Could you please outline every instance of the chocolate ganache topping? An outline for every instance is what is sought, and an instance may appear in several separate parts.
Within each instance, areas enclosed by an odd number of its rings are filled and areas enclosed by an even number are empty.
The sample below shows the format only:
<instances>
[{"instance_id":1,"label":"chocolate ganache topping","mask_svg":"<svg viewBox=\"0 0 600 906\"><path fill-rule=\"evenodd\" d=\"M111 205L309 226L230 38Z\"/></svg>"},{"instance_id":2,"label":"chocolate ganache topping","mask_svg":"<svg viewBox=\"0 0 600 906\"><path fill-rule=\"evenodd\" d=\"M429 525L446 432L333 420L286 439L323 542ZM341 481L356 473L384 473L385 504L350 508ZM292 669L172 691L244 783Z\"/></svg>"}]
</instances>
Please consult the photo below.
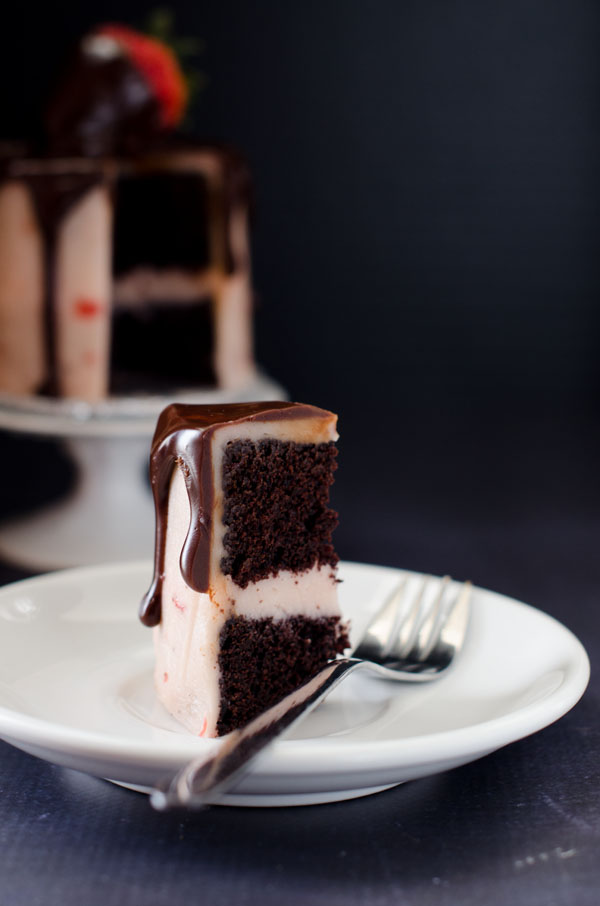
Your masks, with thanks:
<instances>
[{"instance_id":1,"label":"chocolate ganache topping","mask_svg":"<svg viewBox=\"0 0 600 906\"><path fill-rule=\"evenodd\" d=\"M148 627L160 624L169 492L174 468L178 465L182 470L187 489L191 512L189 529L181 552L180 565L184 580L194 591L205 593L209 591L209 575L214 483L211 449L214 431L221 425L248 422L267 422L315 417L328 418L332 414L314 406L291 402L269 401L214 405L171 404L160 414L152 444L150 458L150 477L156 512L156 526L154 576L150 589L141 602L139 619Z\"/></svg>"},{"instance_id":2,"label":"chocolate ganache topping","mask_svg":"<svg viewBox=\"0 0 600 906\"><path fill-rule=\"evenodd\" d=\"M161 132L161 123L159 102L151 87L116 40L110 36L92 33L84 38L75 51L47 105L45 121L49 147L53 154L65 156L75 155L98 157L132 153L142 148Z\"/></svg>"}]
</instances>

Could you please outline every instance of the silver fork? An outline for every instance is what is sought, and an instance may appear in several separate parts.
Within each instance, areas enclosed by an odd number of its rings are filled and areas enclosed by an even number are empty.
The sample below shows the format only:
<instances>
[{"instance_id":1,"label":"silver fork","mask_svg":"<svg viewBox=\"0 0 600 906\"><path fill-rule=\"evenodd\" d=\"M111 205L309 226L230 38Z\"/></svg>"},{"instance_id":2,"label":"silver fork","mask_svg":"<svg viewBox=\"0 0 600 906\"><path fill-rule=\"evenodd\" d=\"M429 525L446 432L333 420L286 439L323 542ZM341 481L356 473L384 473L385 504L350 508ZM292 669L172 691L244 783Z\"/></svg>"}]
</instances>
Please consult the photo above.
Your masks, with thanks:
<instances>
[{"instance_id":1,"label":"silver fork","mask_svg":"<svg viewBox=\"0 0 600 906\"><path fill-rule=\"evenodd\" d=\"M263 749L308 714L350 673L360 669L367 669L383 679L406 682L423 682L435 679L446 671L462 647L467 631L470 608L471 582L464 582L453 595L449 576L437 581L429 576L422 578L415 592L409 576L405 576L369 624L351 656L332 660L308 681L277 704L262 713L244 727L227 734L216 754L193 760L153 790L150 799L154 809L161 810L176 808L200 809L216 802L231 788ZM428 591L435 582L437 586L432 597Z\"/></svg>"}]
</instances>

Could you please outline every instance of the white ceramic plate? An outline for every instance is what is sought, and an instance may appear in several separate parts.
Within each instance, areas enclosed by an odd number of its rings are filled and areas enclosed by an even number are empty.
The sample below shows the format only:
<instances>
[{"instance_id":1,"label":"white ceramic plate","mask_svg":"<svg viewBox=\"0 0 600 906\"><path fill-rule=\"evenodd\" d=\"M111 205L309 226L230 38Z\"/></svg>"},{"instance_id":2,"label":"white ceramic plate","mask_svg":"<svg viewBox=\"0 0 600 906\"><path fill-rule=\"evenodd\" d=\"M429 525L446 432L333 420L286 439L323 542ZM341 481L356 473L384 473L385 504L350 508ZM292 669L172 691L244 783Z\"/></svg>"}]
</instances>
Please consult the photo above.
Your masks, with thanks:
<instances>
[{"instance_id":1,"label":"white ceramic plate","mask_svg":"<svg viewBox=\"0 0 600 906\"><path fill-rule=\"evenodd\" d=\"M472 617L466 649L443 679L419 687L385 683L363 674L351 677L288 737L265 751L226 802L237 805L292 805L328 802L355 797L464 764L541 729L567 712L582 695L590 675L585 649L566 628L540 611L492 592L474 588ZM152 686L152 634L137 621L137 604L152 575L149 562L76 569L20 582L0 589L0 736L17 747L47 760L134 787L146 788L219 742L191 737L155 702ZM356 637L402 574L399 570L359 564L341 564L341 602Z\"/></svg>"}]
</instances>

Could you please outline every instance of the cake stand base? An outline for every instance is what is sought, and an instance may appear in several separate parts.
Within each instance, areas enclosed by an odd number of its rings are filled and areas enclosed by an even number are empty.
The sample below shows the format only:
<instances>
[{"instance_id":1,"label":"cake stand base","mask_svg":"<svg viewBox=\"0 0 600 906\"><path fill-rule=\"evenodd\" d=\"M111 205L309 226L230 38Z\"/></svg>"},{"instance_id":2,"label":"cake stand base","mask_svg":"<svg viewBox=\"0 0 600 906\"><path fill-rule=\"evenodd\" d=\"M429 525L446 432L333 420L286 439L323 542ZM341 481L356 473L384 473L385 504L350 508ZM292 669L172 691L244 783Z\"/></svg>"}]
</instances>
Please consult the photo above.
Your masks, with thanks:
<instances>
[{"instance_id":1,"label":"cake stand base","mask_svg":"<svg viewBox=\"0 0 600 906\"><path fill-rule=\"evenodd\" d=\"M158 414L172 399L159 397L121 398L95 405L36 399L18 400L0 397L0 428L27 434L52 436L62 441L76 466L77 476L74 489L62 500L43 509L0 526L0 558L19 566L36 571L152 557L154 542L154 508L147 475L150 444ZM187 391L175 395L178 402L208 403L284 399L288 396L279 384L260 374L240 391Z\"/></svg>"},{"instance_id":2,"label":"cake stand base","mask_svg":"<svg viewBox=\"0 0 600 906\"><path fill-rule=\"evenodd\" d=\"M146 477L149 448L149 437L96 437L86 438L67 438L63 442L77 467L78 475L74 489L61 501L26 517L21 518L0 528L0 557L28 569L43 570L149 557L153 548L154 516L153 504Z\"/></svg>"}]
</instances>

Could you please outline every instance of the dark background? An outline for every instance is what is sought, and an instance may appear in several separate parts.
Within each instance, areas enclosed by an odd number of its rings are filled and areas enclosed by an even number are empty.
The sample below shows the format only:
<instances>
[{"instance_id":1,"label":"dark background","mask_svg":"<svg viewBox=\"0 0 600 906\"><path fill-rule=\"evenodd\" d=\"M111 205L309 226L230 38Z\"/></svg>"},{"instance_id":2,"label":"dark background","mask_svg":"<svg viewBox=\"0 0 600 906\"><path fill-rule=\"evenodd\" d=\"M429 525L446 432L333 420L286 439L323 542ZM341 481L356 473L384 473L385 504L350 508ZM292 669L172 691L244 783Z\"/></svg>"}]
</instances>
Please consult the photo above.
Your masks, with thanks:
<instances>
[{"instance_id":1,"label":"dark background","mask_svg":"<svg viewBox=\"0 0 600 906\"><path fill-rule=\"evenodd\" d=\"M230 141L245 151L254 171L257 199L254 259L259 300L258 349L260 360L295 393L338 408L343 417L378 398L398 415L410 407L545 403L551 408L599 398L600 374L597 351L600 340L598 238L600 229L598 155L600 142L598 45L600 13L596 2L357 2L171 3L177 32L199 36L206 46L194 62L208 80L192 110L197 133ZM40 4L33 29L30 6L5 12L1 67L3 91L2 129L8 138L29 132L58 61L82 32L98 21L116 19L144 25L148 3L71 3Z\"/></svg>"},{"instance_id":2,"label":"dark background","mask_svg":"<svg viewBox=\"0 0 600 906\"><path fill-rule=\"evenodd\" d=\"M332 2L239 2L171 3L178 30L206 41L198 65L208 80L193 113L197 132L237 144L247 155L254 173L257 202L254 242L258 359L294 398L332 408L340 415L340 462L334 500L342 518L336 543L342 557L464 577L531 602L559 618L582 638L594 665L600 653L599 589L600 463L600 183L600 4L591 0ZM599 689L593 668L591 686L582 703L557 725L469 768L354 804L273 813L225 812L176 824L148 817L146 804L90 780L74 793L60 771L5 750L10 777L33 791L25 807L15 792L6 802L6 827L23 827L23 850L8 850L15 902L29 902L40 886L26 875L27 860L37 852L41 878L51 883L35 824L46 811L57 816L50 851L64 871L53 889L57 902L64 898L70 871L81 887L93 876L101 902L167 902L174 891L190 897L201 880L214 902L265 902L597 904L600 881L596 858L600 823ZM8 138L24 133L36 117L49 74L70 42L100 19L144 24L147 3L71 3L4 9L0 76L3 87L2 128ZM67 463L52 443L0 436L0 461L24 480L3 483L2 510L6 515L57 495L73 480ZM94 861L95 844L112 863L123 901ZM68 856L74 835L81 837L87 857Z\"/></svg>"},{"instance_id":3,"label":"dark background","mask_svg":"<svg viewBox=\"0 0 600 906\"><path fill-rule=\"evenodd\" d=\"M337 540L342 556L403 563L440 572L464 567L432 542L428 549L391 535L385 522L401 507L425 523L428 509L436 510L448 545L454 520L474 509L491 521L512 502L525 520L544 506L559 517L572 501L560 472L576 464L575 475L594 464L598 448L595 427L600 391L600 218L598 85L600 8L596 2L357 2L172 2L176 32L201 38L205 48L193 63L207 79L191 117L198 133L232 142L246 152L254 173L257 203L254 239L258 359L296 398L329 407L340 413L341 461L336 495L342 518ZM143 26L149 11L148 3L72 3L31 6L14 4L4 14L5 39L0 61L3 96L2 128L7 138L25 134L36 120L51 78L72 41L99 20L119 20ZM364 514L364 534L345 532L345 522L359 511ZM447 452L459 449L464 468L449 467ZM593 484L585 489L595 514L598 493ZM386 485L385 498L373 503L374 489ZM479 579L477 557L464 568Z\"/></svg>"}]
</instances>

